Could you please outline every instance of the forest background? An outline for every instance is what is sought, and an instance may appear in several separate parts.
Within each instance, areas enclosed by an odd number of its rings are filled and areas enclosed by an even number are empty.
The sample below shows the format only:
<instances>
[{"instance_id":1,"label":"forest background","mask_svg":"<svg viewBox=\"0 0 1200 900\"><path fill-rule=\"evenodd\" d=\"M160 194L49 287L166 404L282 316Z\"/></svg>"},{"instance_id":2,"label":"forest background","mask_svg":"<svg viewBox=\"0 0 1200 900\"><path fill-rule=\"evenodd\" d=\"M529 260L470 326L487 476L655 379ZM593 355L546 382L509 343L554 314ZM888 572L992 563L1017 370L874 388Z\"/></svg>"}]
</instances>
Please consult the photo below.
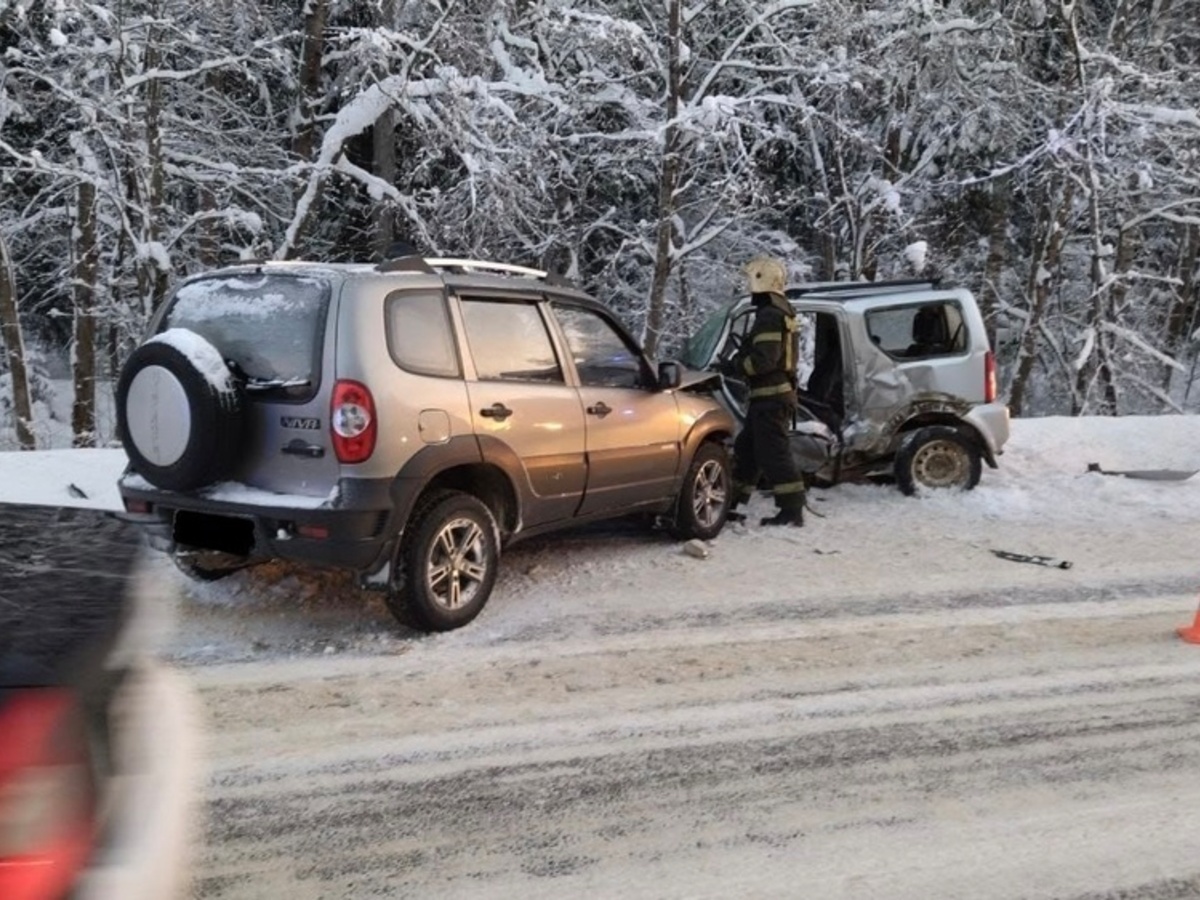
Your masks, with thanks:
<instances>
[{"instance_id":1,"label":"forest background","mask_svg":"<svg viewBox=\"0 0 1200 900\"><path fill-rule=\"evenodd\" d=\"M618 311L656 356L669 356L707 313L736 296L741 264L760 252L784 257L797 281L929 276L972 289L981 303L999 357L1002 390L1015 415L1166 413L1200 409L1200 0L304 0L0 0L0 446L34 446L45 416L68 415L76 446L109 442L112 376L175 281L198 270L246 259L379 260L400 237L435 255L496 259L562 271ZM55 413L54 391L70 384L69 413Z\"/></svg>"}]
</instances>

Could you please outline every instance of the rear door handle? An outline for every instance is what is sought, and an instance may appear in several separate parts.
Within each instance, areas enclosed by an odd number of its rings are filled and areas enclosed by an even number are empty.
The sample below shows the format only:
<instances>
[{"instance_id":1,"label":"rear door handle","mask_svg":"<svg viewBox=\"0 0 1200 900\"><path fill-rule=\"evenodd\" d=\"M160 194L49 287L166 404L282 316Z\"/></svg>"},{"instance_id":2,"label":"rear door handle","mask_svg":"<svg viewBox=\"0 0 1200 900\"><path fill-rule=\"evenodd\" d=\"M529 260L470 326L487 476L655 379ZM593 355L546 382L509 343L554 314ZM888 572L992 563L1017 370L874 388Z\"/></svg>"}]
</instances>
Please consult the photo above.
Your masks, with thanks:
<instances>
[{"instance_id":1,"label":"rear door handle","mask_svg":"<svg viewBox=\"0 0 1200 900\"><path fill-rule=\"evenodd\" d=\"M321 446L305 442L299 439L294 439L286 445L282 447L281 452L288 455L293 455L316 459L324 457L325 449Z\"/></svg>"},{"instance_id":2,"label":"rear door handle","mask_svg":"<svg viewBox=\"0 0 1200 900\"><path fill-rule=\"evenodd\" d=\"M612 412L612 409L606 405L602 400L596 404L586 408L587 413L602 418Z\"/></svg>"},{"instance_id":3,"label":"rear door handle","mask_svg":"<svg viewBox=\"0 0 1200 900\"><path fill-rule=\"evenodd\" d=\"M499 421L503 421L513 414L513 411L500 402L496 402L489 407L480 410L480 415L487 418L492 418Z\"/></svg>"}]
</instances>

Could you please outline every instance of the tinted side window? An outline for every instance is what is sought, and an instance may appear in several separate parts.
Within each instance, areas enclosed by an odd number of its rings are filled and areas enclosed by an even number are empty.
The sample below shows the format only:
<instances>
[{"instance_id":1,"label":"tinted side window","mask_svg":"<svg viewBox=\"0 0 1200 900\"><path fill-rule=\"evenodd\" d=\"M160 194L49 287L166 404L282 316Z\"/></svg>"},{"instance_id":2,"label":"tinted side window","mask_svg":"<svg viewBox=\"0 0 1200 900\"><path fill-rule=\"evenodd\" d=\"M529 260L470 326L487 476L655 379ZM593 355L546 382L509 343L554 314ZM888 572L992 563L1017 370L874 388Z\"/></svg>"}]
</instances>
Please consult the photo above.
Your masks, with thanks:
<instances>
[{"instance_id":1,"label":"tinted side window","mask_svg":"<svg viewBox=\"0 0 1200 900\"><path fill-rule=\"evenodd\" d=\"M563 383L564 379L544 322L537 307L528 303L464 298L462 306L467 340L479 380L506 380Z\"/></svg>"},{"instance_id":2,"label":"tinted side window","mask_svg":"<svg viewBox=\"0 0 1200 900\"><path fill-rule=\"evenodd\" d=\"M963 353L967 346L966 328L961 309L957 303L943 302L876 310L866 313L867 328L872 341L891 357L899 359L918 359Z\"/></svg>"},{"instance_id":3,"label":"tinted side window","mask_svg":"<svg viewBox=\"0 0 1200 900\"><path fill-rule=\"evenodd\" d=\"M388 297L385 306L386 334L389 350L396 363L405 369L420 374L449 377L458 377L460 369L445 301L440 293L415 293L408 292L394 294Z\"/></svg>"},{"instance_id":4,"label":"tinted side window","mask_svg":"<svg viewBox=\"0 0 1200 900\"><path fill-rule=\"evenodd\" d=\"M554 304L555 315L564 333L582 385L631 388L647 385L647 376L641 355L626 343L622 335L604 318L587 309Z\"/></svg>"}]
</instances>

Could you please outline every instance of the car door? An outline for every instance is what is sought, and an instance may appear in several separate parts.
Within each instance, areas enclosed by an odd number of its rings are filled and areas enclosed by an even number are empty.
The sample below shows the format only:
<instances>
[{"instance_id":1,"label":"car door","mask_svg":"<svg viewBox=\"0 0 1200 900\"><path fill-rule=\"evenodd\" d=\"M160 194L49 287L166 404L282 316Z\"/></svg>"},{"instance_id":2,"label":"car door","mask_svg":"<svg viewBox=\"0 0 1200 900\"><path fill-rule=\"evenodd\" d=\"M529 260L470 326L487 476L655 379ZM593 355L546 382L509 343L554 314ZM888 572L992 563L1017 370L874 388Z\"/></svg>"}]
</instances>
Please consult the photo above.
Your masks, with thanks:
<instances>
[{"instance_id":1,"label":"car door","mask_svg":"<svg viewBox=\"0 0 1200 900\"><path fill-rule=\"evenodd\" d=\"M583 515L629 509L654 503L673 495L680 465L682 428L675 393L659 389L654 372L639 349L615 322L593 308L556 300L550 304L576 371L585 419L588 472L586 491L579 513Z\"/></svg>"},{"instance_id":2,"label":"car door","mask_svg":"<svg viewBox=\"0 0 1200 900\"><path fill-rule=\"evenodd\" d=\"M585 430L584 415L576 388L567 384L542 312L534 301L515 297L465 295L458 299L470 366L467 383L474 429L486 457L510 471L519 471L523 524L527 527L572 517L580 504L586 481Z\"/></svg>"}]
</instances>

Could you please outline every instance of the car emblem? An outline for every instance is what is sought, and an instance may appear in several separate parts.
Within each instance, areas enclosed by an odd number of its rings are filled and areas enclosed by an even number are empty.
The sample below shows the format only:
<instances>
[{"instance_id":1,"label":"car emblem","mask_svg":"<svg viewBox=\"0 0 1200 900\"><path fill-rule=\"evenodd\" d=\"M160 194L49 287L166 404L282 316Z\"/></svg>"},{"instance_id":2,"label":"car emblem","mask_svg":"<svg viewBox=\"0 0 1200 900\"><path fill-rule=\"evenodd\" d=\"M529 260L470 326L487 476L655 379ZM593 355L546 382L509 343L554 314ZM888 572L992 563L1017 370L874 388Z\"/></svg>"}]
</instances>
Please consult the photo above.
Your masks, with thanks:
<instances>
[{"instance_id":1,"label":"car emblem","mask_svg":"<svg viewBox=\"0 0 1200 900\"><path fill-rule=\"evenodd\" d=\"M321 426L321 420L316 417L307 417L281 416L281 426L287 429L306 430L320 430Z\"/></svg>"}]
</instances>

